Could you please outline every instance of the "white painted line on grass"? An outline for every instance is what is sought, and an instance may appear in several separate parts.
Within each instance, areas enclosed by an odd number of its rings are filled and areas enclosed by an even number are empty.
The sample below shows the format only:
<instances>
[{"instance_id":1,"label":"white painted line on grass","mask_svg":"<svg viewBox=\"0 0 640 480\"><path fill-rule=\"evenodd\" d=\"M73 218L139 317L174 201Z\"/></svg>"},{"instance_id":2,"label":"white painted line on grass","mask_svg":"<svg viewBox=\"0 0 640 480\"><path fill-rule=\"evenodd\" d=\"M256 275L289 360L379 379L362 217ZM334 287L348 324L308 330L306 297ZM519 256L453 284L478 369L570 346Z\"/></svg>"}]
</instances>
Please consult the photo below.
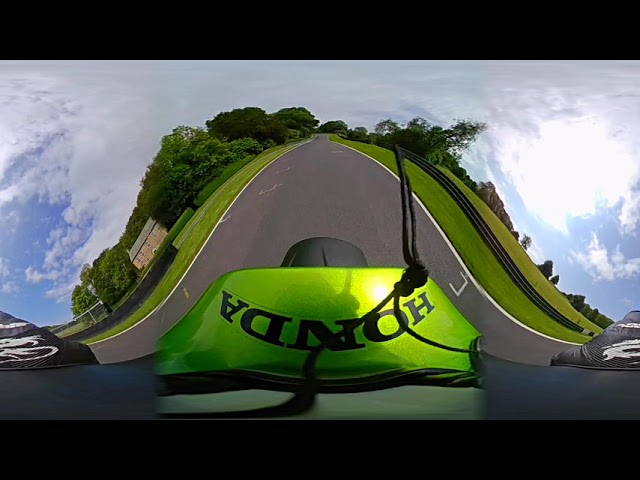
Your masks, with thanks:
<instances>
[{"instance_id":1,"label":"white painted line on grass","mask_svg":"<svg viewBox=\"0 0 640 480\"><path fill-rule=\"evenodd\" d=\"M218 226L222 222L218 221L183 275L176 284L164 301L138 322L119 333L104 339L89 343L86 345L94 345L114 338L125 333L141 324L150 317L164 305L173 294L188 273L191 268L198 258L200 254L207 244ZM260 173L270 165L271 165L280 157L307 143L312 142L315 137L307 141L306 141L287 149L278 155L258 171L249 181L236 196L220 218L223 219L228 212L247 187L258 177Z\"/></svg>"},{"instance_id":2,"label":"white painted line on grass","mask_svg":"<svg viewBox=\"0 0 640 480\"><path fill-rule=\"evenodd\" d=\"M535 330L519 321L500 306L495 299L490 296L473 276L451 243L449 239L419 198L414 191L413 196L415 200L432 222L459 263L467 276L472 282L478 291L486 298L506 317L523 328L542 337L559 342L572 345L581 345L581 344L558 339ZM354 148L347 145L342 145L370 159L383 168L392 175L399 181L399 177L391 170L383 164L370 156Z\"/></svg>"}]
</instances>

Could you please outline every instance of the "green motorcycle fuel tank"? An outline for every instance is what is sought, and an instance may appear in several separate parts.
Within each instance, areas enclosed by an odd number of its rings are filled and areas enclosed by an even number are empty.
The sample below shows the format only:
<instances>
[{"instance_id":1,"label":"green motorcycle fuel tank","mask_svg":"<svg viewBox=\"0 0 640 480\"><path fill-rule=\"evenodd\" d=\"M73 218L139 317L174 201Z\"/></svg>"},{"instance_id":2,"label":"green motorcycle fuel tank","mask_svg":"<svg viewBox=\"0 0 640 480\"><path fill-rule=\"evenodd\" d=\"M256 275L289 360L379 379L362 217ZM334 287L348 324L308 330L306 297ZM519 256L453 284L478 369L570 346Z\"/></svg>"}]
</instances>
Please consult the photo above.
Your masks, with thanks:
<instances>
[{"instance_id":1,"label":"green motorcycle fuel tank","mask_svg":"<svg viewBox=\"0 0 640 480\"><path fill-rule=\"evenodd\" d=\"M299 383L304 378L303 369L311 349L322 342L326 347L317 358L315 374L325 391L347 386L357 389L369 383L419 372L469 375L477 372L477 354L449 351L420 342L405 332L394 315L392 300L382 309L379 316L342 335L345 325L376 307L393 289L403 272L401 268L283 267L239 270L228 273L213 283L181 320L159 339L156 357L156 373L162 377L214 379L216 375L259 378L271 381L272 388ZM417 333L440 344L463 349L475 349L481 335L458 311L432 278L426 284L400 300L402 320Z\"/></svg>"}]
</instances>

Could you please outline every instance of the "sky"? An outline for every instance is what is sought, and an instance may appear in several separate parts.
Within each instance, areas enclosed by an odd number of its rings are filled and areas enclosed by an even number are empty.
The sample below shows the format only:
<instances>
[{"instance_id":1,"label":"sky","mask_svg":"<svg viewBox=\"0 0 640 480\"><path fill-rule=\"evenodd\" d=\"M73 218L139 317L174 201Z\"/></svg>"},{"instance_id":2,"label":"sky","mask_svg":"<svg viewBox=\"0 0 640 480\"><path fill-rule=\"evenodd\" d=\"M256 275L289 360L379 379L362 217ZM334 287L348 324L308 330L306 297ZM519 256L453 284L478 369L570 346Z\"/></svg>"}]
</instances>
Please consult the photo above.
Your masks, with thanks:
<instances>
[{"instance_id":1,"label":"sky","mask_svg":"<svg viewBox=\"0 0 640 480\"><path fill-rule=\"evenodd\" d=\"M0 61L0 230L0 310L43 326L71 321L70 296L82 266L118 241L134 206L142 175L159 148L161 138L178 125L200 126L220 112L255 105L271 112L290 106L306 106L321 122L342 119L352 127L363 126L370 130L384 117L404 122L418 116L446 127L461 118L487 122L488 128L461 159L474 180L493 181L517 230L534 239L528 254L538 263L550 258L560 279L558 287L566 292L586 295L588 303L616 321L640 303L640 61L352 61Z\"/></svg>"}]
</instances>

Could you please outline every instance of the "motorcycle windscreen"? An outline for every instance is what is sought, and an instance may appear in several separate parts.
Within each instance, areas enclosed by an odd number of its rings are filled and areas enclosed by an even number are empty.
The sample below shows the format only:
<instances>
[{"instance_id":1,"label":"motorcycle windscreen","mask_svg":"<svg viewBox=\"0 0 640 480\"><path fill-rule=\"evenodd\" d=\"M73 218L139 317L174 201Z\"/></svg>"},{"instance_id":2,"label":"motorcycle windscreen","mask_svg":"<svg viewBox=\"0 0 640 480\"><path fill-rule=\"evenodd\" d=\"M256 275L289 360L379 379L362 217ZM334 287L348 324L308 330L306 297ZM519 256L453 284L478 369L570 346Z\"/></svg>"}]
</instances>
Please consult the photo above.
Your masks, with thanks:
<instances>
[{"instance_id":1,"label":"motorcycle windscreen","mask_svg":"<svg viewBox=\"0 0 640 480\"><path fill-rule=\"evenodd\" d=\"M621 320L609 326L600 334L581 346L571 347L553 357L551 361L551 366L572 366L589 368L619 370L640 370L640 311L632 311Z\"/></svg>"},{"instance_id":2,"label":"motorcycle windscreen","mask_svg":"<svg viewBox=\"0 0 640 480\"><path fill-rule=\"evenodd\" d=\"M362 317L387 296L401 277L403 270L396 268L313 268L297 267L242 270L229 273L211 285L188 313L160 339L156 358L157 374L164 375L199 372L245 371L295 378L303 378L303 366L311 348L323 341L331 346L322 351L317 362L316 374L319 379L338 380L423 369L441 369L474 372L474 363L469 354L448 351L422 343L403 331L394 316L392 301L383 308L379 320L368 322L340 339L334 339L351 319ZM430 278L426 285L401 301L402 314L413 329L424 337L449 346L468 349L472 346L480 334L456 309L434 281Z\"/></svg>"},{"instance_id":3,"label":"motorcycle windscreen","mask_svg":"<svg viewBox=\"0 0 640 480\"><path fill-rule=\"evenodd\" d=\"M95 364L99 363L89 347L81 343L68 341L60 338L47 329L17 318L0 311L0 369L21 369L54 367L81 364Z\"/></svg>"}]
</instances>

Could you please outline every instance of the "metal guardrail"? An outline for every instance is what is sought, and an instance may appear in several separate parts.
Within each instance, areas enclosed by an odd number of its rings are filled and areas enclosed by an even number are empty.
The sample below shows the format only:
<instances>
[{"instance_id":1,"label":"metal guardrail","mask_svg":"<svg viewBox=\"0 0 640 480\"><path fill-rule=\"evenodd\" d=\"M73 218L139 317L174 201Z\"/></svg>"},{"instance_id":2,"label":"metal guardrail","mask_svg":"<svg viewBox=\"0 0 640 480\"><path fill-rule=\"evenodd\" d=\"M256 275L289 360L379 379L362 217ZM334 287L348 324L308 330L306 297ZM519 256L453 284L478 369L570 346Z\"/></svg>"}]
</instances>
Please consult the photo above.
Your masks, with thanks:
<instances>
[{"instance_id":1,"label":"metal guardrail","mask_svg":"<svg viewBox=\"0 0 640 480\"><path fill-rule=\"evenodd\" d=\"M513 260L474 205L455 183L439 169L424 158L405 149L399 148L405 157L432 177L452 198L465 214L511 279L530 300L536 306L554 320L568 329L593 336L593 332L576 324L561 313L545 299L539 293L522 273ZM375 145L394 151L394 146L381 142L376 142Z\"/></svg>"}]
</instances>

